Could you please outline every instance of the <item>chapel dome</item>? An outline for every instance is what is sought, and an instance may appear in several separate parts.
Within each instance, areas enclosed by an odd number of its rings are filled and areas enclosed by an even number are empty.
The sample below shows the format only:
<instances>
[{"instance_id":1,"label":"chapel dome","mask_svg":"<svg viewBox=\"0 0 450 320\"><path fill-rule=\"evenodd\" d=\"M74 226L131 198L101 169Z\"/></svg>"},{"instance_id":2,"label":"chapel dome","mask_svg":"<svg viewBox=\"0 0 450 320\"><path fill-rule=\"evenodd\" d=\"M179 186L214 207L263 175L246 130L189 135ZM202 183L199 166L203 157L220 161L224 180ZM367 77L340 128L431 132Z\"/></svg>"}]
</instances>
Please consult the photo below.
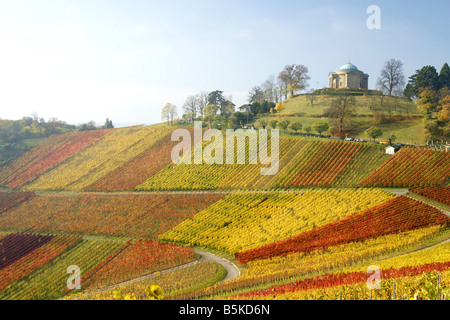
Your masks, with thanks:
<instances>
[{"instance_id":1,"label":"chapel dome","mask_svg":"<svg viewBox=\"0 0 450 320\"><path fill-rule=\"evenodd\" d=\"M349 62L345 64L338 70L351 70L358 71L358 68L354 65L351 63Z\"/></svg>"}]
</instances>

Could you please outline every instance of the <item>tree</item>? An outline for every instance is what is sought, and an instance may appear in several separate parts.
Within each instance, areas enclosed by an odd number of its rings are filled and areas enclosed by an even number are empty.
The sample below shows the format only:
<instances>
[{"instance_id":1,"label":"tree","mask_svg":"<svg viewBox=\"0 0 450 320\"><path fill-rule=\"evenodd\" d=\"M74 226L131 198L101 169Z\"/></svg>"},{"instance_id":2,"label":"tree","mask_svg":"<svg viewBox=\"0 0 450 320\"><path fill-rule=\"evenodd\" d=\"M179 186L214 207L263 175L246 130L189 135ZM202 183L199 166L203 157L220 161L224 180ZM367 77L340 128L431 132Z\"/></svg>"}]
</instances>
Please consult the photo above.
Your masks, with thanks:
<instances>
[{"instance_id":1,"label":"tree","mask_svg":"<svg viewBox=\"0 0 450 320\"><path fill-rule=\"evenodd\" d=\"M269 113L271 109L275 107L275 103L274 102L270 102L266 100L262 101L264 102L254 102L250 105L250 109L253 115L254 114L264 114Z\"/></svg>"},{"instance_id":2,"label":"tree","mask_svg":"<svg viewBox=\"0 0 450 320\"><path fill-rule=\"evenodd\" d=\"M268 124L268 121L265 119L263 118L259 120L259 123L262 128L265 129Z\"/></svg>"},{"instance_id":3,"label":"tree","mask_svg":"<svg viewBox=\"0 0 450 320\"><path fill-rule=\"evenodd\" d=\"M355 97L347 93L339 95L337 99L333 100L330 107L327 109L326 113L332 120L334 122L340 136L342 135L346 125L348 124L352 115L353 115L356 104Z\"/></svg>"},{"instance_id":4,"label":"tree","mask_svg":"<svg viewBox=\"0 0 450 320\"><path fill-rule=\"evenodd\" d=\"M231 101L227 100L223 95L223 91L217 90L213 91L208 94L208 104L216 105L221 115L229 114L230 113L229 108L230 110L230 106L234 106Z\"/></svg>"},{"instance_id":5,"label":"tree","mask_svg":"<svg viewBox=\"0 0 450 320\"><path fill-rule=\"evenodd\" d=\"M406 84L405 89L403 91L403 96L409 100L411 101L414 96L415 96L416 92L412 84L411 83L407 83L409 84Z\"/></svg>"},{"instance_id":6,"label":"tree","mask_svg":"<svg viewBox=\"0 0 450 320\"><path fill-rule=\"evenodd\" d=\"M447 95L440 100L438 105L436 109L436 116L438 120L439 121L444 123L449 122L450 118L450 95Z\"/></svg>"},{"instance_id":7,"label":"tree","mask_svg":"<svg viewBox=\"0 0 450 320\"><path fill-rule=\"evenodd\" d=\"M450 88L450 68L448 64L449 63L445 63L441 69L439 76L439 82L440 88L444 88L445 87Z\"/></svg>"},{"instance_id":8,"label":"tree","mask_svg":"<svg viewBox=\"0 0 450 320\"><path fill-rule=\"evenodd\" d=\"M249 92L248 98L248 102L251 103L258 102L260 103L264 101L264 93L260 86L254 86Z\"/></svg>"},{"instance_id":9,"label":"tree","mask_svg":"<svg viewBox=\"0 0 450 320\"><path fill-rule=\"evenodd\" d=\"M437 92L430 87L425 87L420 90L419 97L417 103L417 107L418 111L424 115L425 117L430 118L432 117L432 113L436 111L436 109L438 101L438 96Z\"/></svg>"},{"instance_id":10,"label":"tree","mask_svg":"<svg viewBox=\"0 0 450 320\"><path fill-rule=\"evenodd\" d=\"M314 103L317 99L317 96L314 91L315 90L311 90L307 95L306 93L306 97L309 101L312 107L313 105L314 107Z\"/></svg>"},{"instance_id":11,"label":"tree","mask_svg":"<svg viewBox=\"0 0 450 320\"><path fill-rule=\"evenodd\" d=\"M183 109L189 120L190 122L191 120L192 124L197 116L198 108L198 100L196 96L192 95L191 95L187 97L185 102L183 106Z\"/></svg>"},{"instance_id":12,"label":"tree","mask_svg":"<svg viewBox=\"0 0 450 320\"><path fill-rule=\"evenodd\" d=\"M217 114L218 110L218 106L214 104L209 104L204 108L203 113L205 117L208 116L213 116Z\"/></svg>"},{"instance_id":13,"label":"tree","mask_svg":"<svg viewBox=\"0 0 450 320\"><path fill-rule=\"evenodd\" d=\"M261 104L259 102L255 101L250 105L250 110L252 114L256 115L256 114L260 113L261 109Z\"/></svg>"},{"instance_id":14,"label":"tree","mask_svg":"<svg viewBox=\"0 0 450 320\"><path fill-rule=\"evenodd\" d=\"M173 125L173 120L177 115L176 106L168 102L163 108L161 114L162 121L163 120L167 120L168 124Z\"/></svg>"},{"instance_id":15,"label":"tree","mask_svg":"<svg viewBox=\"0 0 450 320\"><path fill-rule=\"evenodd\" d=\"M202 91L195 95L197 102L198 113L203 119L203 112L204 108L208 105L208 92L204 91Z\"/></svg>"},{"instance_id":16,"label":"tree","mask_svg":"<svg viewBox=\"0 0 450 320\"><path fill-rule=\"evenodd\" d=\"M434 66L427 65L429 66L425 66L418 70L416 70L416 73L409 77L410 88L407 90L413 92L414 96L417 97L421 90L419 89L429 87L436 91L439 90L440 86L439 80L439 76Z\"/></svg>"},{"instance_id":17,"label":"tree","mask_svg":"<svg viewBox=\"0 0 450 320\"><path fill-rule=\"evenodd\" d=\"M382 136L383 132L380 128L376 127L369 127L364 133L367 137L372 138L374 141L375 143L375 139L381 136Z\"/></svg>"},{"instance_id":18,"label":"tree","mask_svg":"<svg viewBox=\"0 0 450 320\"><path fill-rule=\"evenodd\" d=\"M286 104L286 102L284 101L280 101L282 102L277 103L274 109L279 113L284 110L285 110Z\"/></svg>"},{"instance_id":19,"label":"tree","mask_svg":"<svg viewBox=\"0 0 450 320\"><path fill-rule=\"evenodd\" d=\"M294 92L299 91L306 89L308 85L308 81L310 78L308 74L308 68L303 65L299 65L291 64L293 65L288 65L279 73L278 77L281 81L284 86L288 89L290 98L294 96Z\"/></svg>"},{"instance_id":20,"label":"tree","mask_svg":"<svg viewBox=\"0 0 450 320\"><path fill-rule=\"evenodd\" d=\"M223 91L217 90L213 91L208 94L208 104L213 104L217 106L221 106L219 105L225 100L223 96Z\"/></svg>"},{"instance_id":21,"label":"tree","mask_svg":"<svg viewBox=\"0 0 450 320\"><path fill-rule=\"evenodd\" d=\"M436 91L429 87L420 89L419 97L417 101L417 105L418 111L422 113L424 117L422 121L424 128L423 133L424 139L429 140L429 139L433 140L437 139L444 140L448 140L450 137L450 124L449 120L450 106L450 90L446 87Z\"/></svg>"},{"instance_id":22,"label":"tree","mask_svg":"<svg viewBox=\"0 0 450 320\"><path fill-rule=\"evenodd\" d=\"M97 129L96 125L94 121L88 121L90 122L86 123L80 125L78 130L81 131L95 130ZM31 127L33 128L35 123L34 121ZM32 129L33 133L36 133L36 130Z\"/></svg>"},{"instance_id":23,"label":"tree","mask_svg":"<svg viewBox=\"0 0 450 320\"><path fill-rule=\"evenodd\" d=\"M110 128L114 128L112 121L108 118L107 118L105 122L104 128L108 129Z\"/></svg>"},{"instance_id":24,"label":"tree","mask_svg":"<svg viewBox=\"0 0 450 320\"><path fill-rule=\"evenodd\" d=\"M269 121L269 126L270 124L271 128L275 129L277 125L278 122L279 121L274 119Z\"/></svg>"},{"instance_id":25,"label":"tree","mask_svg":"<svg viewBox=\"0 0 450 320\"><path fill-rule=\"evenodd\" d=\"M397 137L394 132L389 138L389 144L392 145L397 139Z\"/></svg>"},{"instance_id":26,"label":"tree","mask_svg":"<svg viewBox=\"0 0 450 320\"><path fill-rule=\"evenodd\" d=\"M305 131L309 134L312 130L311 126L307 126L306 128L305 126Z\"/></svg>"},{"instance_id":27,"label":"tree","mask_svg":"<svg viewBox=\"0 0 450 320\"><path fill-rule=\"evenodd\" d=\"M380 76L377 80L377 84L380 89L384 92L390 96L392 96L396 89L402 89L405 84L405 77L403 71L403 63L400 61L395 59L391 59L386 61L383 67L380 72Z\"/></svg>"},{"instance_id":28,"label":"tree","mask_svg":"<svg viewBox=\"0 0 450 320\"><path fill-rule=\"evenodd\" d=\"M313 124L312 129L317 132L318 132L320 136L321 134L329 129L329 126L327 122L317 122Z\"/></svg>"},{"instance_id":29,"label":"tree","mask_svg":"<svg viewBox=\"0 0 450 320\"><path fill-rule=\"evenodd\" d=\"M296 121L295 121L293 122L289 125L289 127L290 129L296 132L302 129L302 124L300 122Z\"/></svg>"},{"instance_id":30,"label":"tree","mask_svg":"<svg viewBox=\"0 0 450 320\"><path fill-rule=\"evenodd\" d=\"M263 97L265 101L266 100L270 102L275 102L275 103L279 101L277 94L276 88L275 79L274 75L272 73L261 85L261 89L263 93Z\"/></svg>"},{"instance_id":31,"label":"tree","mask_svg":"<svg viewBox=\"0 0 450 320\"><path fill-rule=\"evenodd\" d=\"M283 130L286 131L290 123L290 121L288 120L285 120L278 122L278 126Z\"/></svg>"}]
</instances>

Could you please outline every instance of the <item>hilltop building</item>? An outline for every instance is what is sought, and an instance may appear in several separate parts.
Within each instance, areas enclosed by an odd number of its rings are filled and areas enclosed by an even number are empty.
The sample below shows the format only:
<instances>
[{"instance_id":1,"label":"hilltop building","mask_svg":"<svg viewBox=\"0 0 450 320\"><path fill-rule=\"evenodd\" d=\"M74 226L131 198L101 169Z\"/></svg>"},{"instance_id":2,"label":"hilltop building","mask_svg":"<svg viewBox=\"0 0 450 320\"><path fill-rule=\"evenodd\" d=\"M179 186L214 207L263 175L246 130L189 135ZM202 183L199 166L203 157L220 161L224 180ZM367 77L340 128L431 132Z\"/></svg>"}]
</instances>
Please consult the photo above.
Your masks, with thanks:
<instances>
[{"instance_id":1,"label":"hilltop building","mask_svg":"<svg viewBox=\"0 0 450 320\"><path fill-rule=\"evenodd\" d=\"M340 69L329 73L329 88L339 88L362 89L368 89L368 81L369 75L360 70L354 65L349 61L348 63L343 65Z\"/></svg>"}]
</instances>

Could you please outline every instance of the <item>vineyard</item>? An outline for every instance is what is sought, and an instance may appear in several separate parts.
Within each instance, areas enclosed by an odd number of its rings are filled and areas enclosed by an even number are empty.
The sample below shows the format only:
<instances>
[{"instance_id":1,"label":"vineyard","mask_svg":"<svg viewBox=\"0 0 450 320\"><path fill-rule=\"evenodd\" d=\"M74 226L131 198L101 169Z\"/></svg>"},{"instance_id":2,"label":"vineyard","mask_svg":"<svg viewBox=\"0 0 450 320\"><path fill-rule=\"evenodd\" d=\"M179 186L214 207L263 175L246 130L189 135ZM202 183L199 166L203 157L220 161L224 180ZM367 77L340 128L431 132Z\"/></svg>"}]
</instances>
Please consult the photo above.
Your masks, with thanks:
<instances>
[{"instance_id":1,"label":"vineyard","mask_svg":"<svg viewBox=\"0 0 450 320\"><path fill-rule=\"evenodd\" d=\"M30 191L131 191L226 190L244 189L267 190L320 187L408 187L445 185L450 177L450 156L446 152L404 147L393 156L385 154L383 145L328 139L279 137L279 160L277 168L268 175L262 175L260 170L271 165L261 163L258 155L249 151L250 143L243 132L236 134L237 140L244 139L245 145L233 144L234 161L231 165L227 160L227 143L224 138L222 150L217 154L222 164L194 164L174 164L170 154L179 141L172 141L170 127L136 127L107 129L50 136L30 151L4 166L0 172L0 186ZM256 147L259 152L261 146L271 150L271 140L266 142L256 133L257 140ZM212 141L203 141L202 154L211 154ZM187 128L192 135L193 128ZM190 152L193 160L195 152Z\"/></svg>"},{"instance_id":2,"label":"vineyard","mask_svg":"<svg viewBox=\"0 0 450 320\"><path fill-rule=\"evenodd\" d=\"M34 196L34 192L19 192L15 191L17 192L0 192L0 214L10 208L23 202L29 198Z\"/></svg>"},{"instance_id":3,"label":"vineyard","mask_svg":"<svg viewBox=\"0 0 450 320\"><path fill-rule=\"evenodd\" d=\"M11 166L11 170L15 173L3 181L4 185L10 188L15 188L24 185L46 171L51 169L72 155L80 151L105 135L112 131L108 129L100 130L66 134L67 138L53 148L45 152L40 153L34 160L27 163L26 159L20 158ZM36 149L41 148L38 145Z\"/></svg>"},{"instance_id":4,"label":"vineyard","mask_svg":"<svg viewBox=\"0 0 450 320\"><path fill-rule=\"evenodd\" d=\"M250 159L246 164L205 164L201 165L189 164L172 164L135 188L138 190L188 190L235 189L284 189L292 187L355 187L367 175L384 161L386 157L379 146L354 143L343 141L323 141L315 139L304 139L280 138L279 147L279 171L267 176L261 175L261 169L269 166L258 163L252 164ZM246 157L250 157L247 152Z\"/></svg>"},{"instance_id":5,"label":"vineyard","mask_svg":"<svg viewBox=\"0 0 450 320\"><path fill-rule=\"evenodd\" d=\"M429 186L435 186L444 185L448 182L450 175L450 155L448 152L436 151L429 149L419 149L411 148L403 148L374 171L358 185L360 186L379 187L406 187Z\"/></svg>"},{"instance_id":6,"label":"vineyard","mask_svg":"<svg viewBox=\"0 0 450 320\"><path fill-rule=\"evenodd\" d=\"M227 142L213 151L215 159L222 159L223 164L195 164L195 146L182 159L192 163L172 163L172 151L179 141L172 141L172 126L135 126L131 127L67 133L48 137L35 147L0 167L0 300L45 299L113 299L123 295L139 299L148 299L148 287L160 285L165 299L408 299L415 297L450 299L450 153L420 148L404 147L393 155L387 155L383 146L377 144L299 136L283 136L279 138L279 165L268 175L262 175L260 170L270 166L249 150L251 142L238 135L235 141L244 141L243 146L233 145L234 163L227 164ZM370 291L366 286L369 265L379 267L382 279L382 288ZM80 268L81 289L68 287L69 265ZM257 148L271 150L273 140L263 141L257 133ZM239 272L224 281L229 271L220 259L234 265ZM201 142L202 153L212 155L212 140ZM212 260L202 255L204 250L219 255L220 260Z\"/></svg>"},{"instance_id":7,"label":"vineyard","mask_svg":"<svg viewBox=\"0 0 450 320\"><path fill-rule=\"evenodd\" d=\"M223 197L223 195L213 194L206 195L196 194L170 195L139 194L119 195L112 194L106 195L86 194L69 195L61 194L47 194L34 197L18 206L14 207L0 215L0 230L15 232L31 231L44 233L49 232L57 232L67 234L90 235L144 237L154 239L161 234L197 213Z\"/></svg>"},{"instance_id":8,"label":"vineyard","mask_svg":"<svg viewBox=\"0 0 450 320\"><path fill-rule=\"evenodd\" d=\"M55 168L45 173L23 188L27 190L81 190L108 174L141 153L164 137L169 132L167 128L137 127L129 127L125 128L116 129L107 135L93 143L86 148L78 152Z\"/></svg>"},{"instance_id":9,"label":"vineyard","mask_svg":"<svg viewBox=\"0 0 450 320\"><path fill-rule=\"evenodd\" d=\"M301 234L283 241L276 242L272 244L251 250L237 253L236 256L237 260L243 263L254 260L289 254L295 252L307 252L315 250L324 250L329 247L345 243L359 241L384 235L408 231L423 227L435 225L441 225L448 226L450 222L449 218L436 209L406 197L403 196L387 201L382 204L340 220Z\"/></svg>"},{"instance_id":10,"label":"vineyard","mask_svg":"<svg viewBox=\"0 0 450 320\"><path fill-rule=\"evenodd\" d=\"M296 234L314 229L326 224L343 218L392 198L394 196L381 190L349 190L315 190L302 193L254 193L232 194L210 206L197 214L192 219L186 220L160 236L160 239L210 247L233 254L245 250L273 242L279 239L287 239Z\"/></svg>"},{"instance_id":11,"label":"vineyard","mask_svg":"<svg viewBox=\"0 0 450 320\"><path fill-rule=\"evenodd\" d=\"M440 187L418 187L412 188L409 190L413 193L438 202L444 204L448 206L450 206L450 186L444 186Z\"/></svg>"}]
</instances>

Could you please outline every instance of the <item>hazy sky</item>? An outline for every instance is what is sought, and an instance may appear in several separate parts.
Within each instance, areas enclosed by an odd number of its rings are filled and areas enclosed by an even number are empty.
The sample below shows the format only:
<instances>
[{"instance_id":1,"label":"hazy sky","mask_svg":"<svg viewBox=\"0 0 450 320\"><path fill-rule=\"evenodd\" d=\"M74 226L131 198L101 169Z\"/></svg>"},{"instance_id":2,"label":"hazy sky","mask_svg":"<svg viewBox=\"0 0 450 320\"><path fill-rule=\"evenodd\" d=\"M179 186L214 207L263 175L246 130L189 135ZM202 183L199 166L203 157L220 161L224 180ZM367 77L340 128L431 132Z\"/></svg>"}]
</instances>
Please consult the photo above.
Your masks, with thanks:
<instances>
[{"instance_id":1,"label":"hazy sky","mask_svg":"<svg viewBox=\"0 0 450 320\"><path fill-rule=\"evenodd\" d=\"M184 1L114 0L0 0L0 119L17 119L35 112L47 120L52 116L73 124L92 120L102 124L108 116L116 125L161 122L160 111L166 102L177 104L181 116L181 108L187 96L203 91L222 90L238 106L247 102L248 91L254 86L260 84L272 74L277 76L286 64L305 64L309 69L311 88L321 88L328 85L328 74L347 62L348 58L361 70L369 74L369 88L374 88L379 72L386 60L393 58L401 60L407 77L425 65L434 65L439 73L443 64L450 61L449 20L450 5L448 1L281 1L242 0L212 1L188 0ZM370 30L365 23L370 15L366 12L369 5L378 5L381 10L381 30Z\"/></svg>"}]
</instances>

